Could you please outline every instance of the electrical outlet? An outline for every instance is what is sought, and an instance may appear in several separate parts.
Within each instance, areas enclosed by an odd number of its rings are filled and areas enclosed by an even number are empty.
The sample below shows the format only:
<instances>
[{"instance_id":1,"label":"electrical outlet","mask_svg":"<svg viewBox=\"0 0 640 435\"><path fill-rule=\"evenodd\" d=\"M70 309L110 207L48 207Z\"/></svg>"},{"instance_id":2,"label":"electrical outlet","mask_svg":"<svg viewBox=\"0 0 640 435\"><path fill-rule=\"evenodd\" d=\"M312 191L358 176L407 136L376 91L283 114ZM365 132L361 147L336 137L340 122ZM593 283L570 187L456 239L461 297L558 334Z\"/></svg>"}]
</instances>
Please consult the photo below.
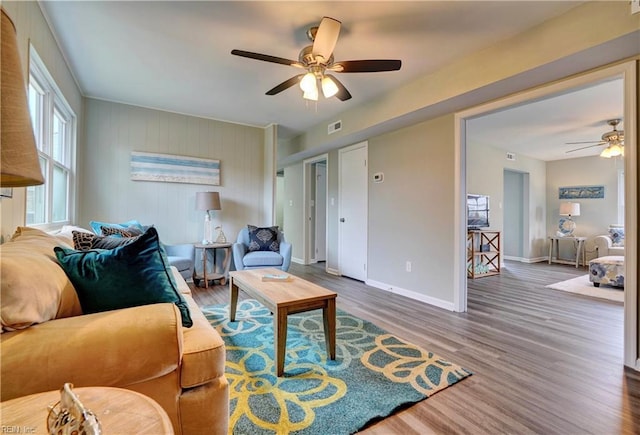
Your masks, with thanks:
<instances>
[{"instance_id":1,"label":"electrical outlet","mask_svg":"<svg viewBox=\"0 0 640 435\"><path fill-rule=\"evenodd\" d=\"M406 261L406 272L411 272L412 269L412 265L411 261Z\"/></svg>"}]
</instances>

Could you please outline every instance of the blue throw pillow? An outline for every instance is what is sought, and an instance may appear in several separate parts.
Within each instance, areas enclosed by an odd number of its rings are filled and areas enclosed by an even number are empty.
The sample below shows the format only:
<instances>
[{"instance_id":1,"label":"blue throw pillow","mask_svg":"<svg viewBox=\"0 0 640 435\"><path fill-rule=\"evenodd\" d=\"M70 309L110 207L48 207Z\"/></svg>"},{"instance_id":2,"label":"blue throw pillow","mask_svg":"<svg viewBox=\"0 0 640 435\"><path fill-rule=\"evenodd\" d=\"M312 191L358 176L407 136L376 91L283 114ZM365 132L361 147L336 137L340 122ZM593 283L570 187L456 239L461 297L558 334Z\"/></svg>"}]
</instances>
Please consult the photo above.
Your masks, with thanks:
<instances>
[{"instance_id":1,"label":"blue throw pillow","mask_svg":"<svg viewBox=\"0 0 640 435\"><path fill-rule=\"evenodd\" d=\"M252 225L248 225L249 239L249 244L248 249L250 252L257 251L272 251L277 252L279 251L278 230L278 226L268 227L257 227Z\"/></svg>"},{"instance_id":2,"label":"blue throw pillow","mask_svg":"<svg viewBox=\"0 0 640 435\"><path fill-rule=\"evenodd\" d=\"M108 223L96 221L90 221L90 225L95 234L100 235L105 235L102 231L102 226L109 227L114 227L123 229L127 229L129 227L133 227L137 228L142 232L146 229L136 220L132 220L122 223Z\"/></svg>"},{"instance_id":3,"label":"blue throw pillow","mask_svg":"<svg viewBox=\"0 0 640 435\"><path fill-rule=\"evenodd\" d=\"M609 235L612 241L612 246L617 247L624 247L625 231L624 227L617 227L609 226Z\"/></svg>"},{"instance_id":4,"label":"blue throw pillow","mask_svg":"<svg viewBox=\"0 0 640 435\"><path fill-rule=\"evenodd\" d=\"M84 313L94 313L149 304L167 302L175 303L180 310L183 326L189 327L193 325L187 303L179 292L168 262L165 250L160 243L156 229L152 227L134 241L111 250L100 250L78 251L63 247L55 247L54 252L59 262L75 288Z\"/></svg>"}]
</instances>

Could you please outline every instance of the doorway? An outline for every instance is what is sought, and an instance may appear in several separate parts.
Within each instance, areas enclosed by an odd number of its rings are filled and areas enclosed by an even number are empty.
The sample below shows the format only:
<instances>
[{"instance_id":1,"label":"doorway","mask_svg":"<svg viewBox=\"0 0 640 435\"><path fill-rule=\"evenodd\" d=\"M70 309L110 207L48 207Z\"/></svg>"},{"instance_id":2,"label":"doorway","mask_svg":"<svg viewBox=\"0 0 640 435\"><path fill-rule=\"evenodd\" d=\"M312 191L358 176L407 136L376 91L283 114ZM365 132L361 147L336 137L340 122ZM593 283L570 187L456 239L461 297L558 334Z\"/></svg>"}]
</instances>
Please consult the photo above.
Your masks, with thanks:
<instances>
[{"instance_id":1,"label":"doorway","mask_svg":"<svg viewBox=\"0 0 640 435\"><path fill-rule=\"evenodd\" d=\"M458 175L455 197L456 214L458 218L454 239L456 244L455 261L458 266L454 277L455 293L455 311L467 311L466 250L464 235L466 219L465 215L467 159L467 122L473 118L554 95L590 85L597 82L618 78L622 79L624 90L624 106L623 113L625 137L624 179L625 193L625 254L626 258L637 258L638 246L637 200L638 196L637 117L637 71L636 62L632 61L604 68L543 87L528 91L455 114L456 160L456 168ZM640 364L638 338L638 268L636 261L626 261L625 266L624 319L624 365L640 370Z\"/></svg>"},{"instance_id":2,"label":"doorway","mask_svg":"<svg viewBox=\"0 0 640 435\"><path fill-rule=\"evenodd\" d=\"M304 264L309 264L326 261L327 241L327 200L328 181L327 177L328 161L328 155L324 154L304 161L303 166L303 173L304 187L303 192L304 198L303 200L305 212L303 215L304 223L304 238L303 242L304 250Z\"/></svg>"},{"instance_id":3,"label":"doorway","mask_svg":"<svg viewBox=\"0 0 640 435\"><path fill-rule=\"evenodd\" d=\"M525 261L528 256L529 224L528 220L529 214L529 174L521 172L505 169L503 173L503 190L504 194L503 215L503 240L502 242L503 258L507 260Z\"/></svg>"}]
</instances>

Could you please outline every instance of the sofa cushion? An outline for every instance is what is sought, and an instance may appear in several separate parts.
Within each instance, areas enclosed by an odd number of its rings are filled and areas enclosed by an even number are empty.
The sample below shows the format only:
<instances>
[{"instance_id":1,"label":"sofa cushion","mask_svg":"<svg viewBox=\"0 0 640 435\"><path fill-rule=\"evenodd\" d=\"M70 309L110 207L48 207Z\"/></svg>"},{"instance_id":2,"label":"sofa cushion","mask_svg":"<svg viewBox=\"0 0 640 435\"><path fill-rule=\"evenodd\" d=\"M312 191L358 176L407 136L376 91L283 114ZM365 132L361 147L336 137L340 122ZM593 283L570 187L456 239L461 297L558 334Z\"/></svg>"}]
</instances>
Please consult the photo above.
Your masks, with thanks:
<instances>
[{"instance_id":1,"label":"sofa cushion","mask_svg":"<svg viewBox=\"0 0 640 435\"><path fill-rule=\"evenodd\" d=\"M162 302L173 302L180 310L184 327L190 327L192 322L189 310L183 296L179 293L164 250L161 245L155 228L151 228L132 242L111 250L101 250L79 251L64 247L56 247L54 250L58 260L76 288L84 313L92 313Z\"/></svg>"},{"instance_id":2,"label":"sofa cushion","mask_svg":"<svg viewBox=\"0 0 640 435\"><path fill-rule=\"evenodd\" d=\"M190 388L198 386L224 375L226 359L224 342L201 311L190 294L190 288L174 268L173 270L180 293L183 294L192 314L193 326L187 329L183 327L183 355L180 380L182 388Z\"/></svg>"},{"instance_id":3,"label":"sofa cushion","mask_svg":"<svg viewBox=\"0 0 640 435\"><path fill-rule=\"evenodd\" d=\"M26 328L34 324L45 322L57 318L81 315L82 311L74 286L59 266L54 253L54 247L63 244L63 240L39 230L26 227L18 227L10 241L0 245L0 265L1 285L0 298L2 302L0 312L2 330L6 331Z\"/></svg>"},{"instance_id":4,"label":"sofa cushion","mask_svg":"<svg viewBox=\"0 0 640 435\"><path fill-rule=\"evenodd\" d=\"M183 271L188 270L193 266L193 261L189 258L173 256L167 256L170 265L175 266L179 271Z\"/></svg>"},{"instance_id":5,"label":"sofa cushion","mask_svg":"<svg viewBox=\"0 0 640 435\"><path fill-rule=\"evenodd\" d=\"M98 235L102 235L102 226L110 227L114 227L118 228L125 229L129 227L134 227L138 228L141 232L145 230L143 226L136 220L132 220L121 223L111 223L96 221L90 221L90 225L94 233Z\"/></svg>"},{"instance_id":6,"label":"sofa cushion","mask_svg":"<svg viewBox=\"0 0 640 435\"><path fill-rule=\"evenodd\" d=\"M249 242L248 249L250 252L255 251L272 251L277 252L279 251L278 230L278 226L268 227L257 227L252 225L248 225Z\"/></svg>"},{"instance_id":7,"label":"sofa cushion","mask_svg":"<svg viewBox=\"0 0 640 435\"><path fill-rule=\"evenodd\" d=\"M99 236L92 233L73 231L73 245L76 250L86 251L93 249L114 249L117 247L125 245L137 239L137 237L107 236Z\"/></svg>"},{"instance_id":8,"label":"sofa cushion","mask_svg":"<svg viewBox=\"0 0 640 435\"><path fill-rule=\"evenodd\" d=\"M617 247L624 247L625 232L624 227L612 226L609 227L609 236L612 241L612 246Z\"/></svg>"},{"instance_id":9,"label":"sofa cushion","mask_svg":"<svg viewBox=\"0 0 640 435\"><path fill-rule=\"evenodd\" d=\"M252 267L259 266L263 267L274 266L279 266L283 264L283 256L276 252L268 251L255 251L247 253L243 258L242 261L245 267Z\"/></svg>"}]
</instances>

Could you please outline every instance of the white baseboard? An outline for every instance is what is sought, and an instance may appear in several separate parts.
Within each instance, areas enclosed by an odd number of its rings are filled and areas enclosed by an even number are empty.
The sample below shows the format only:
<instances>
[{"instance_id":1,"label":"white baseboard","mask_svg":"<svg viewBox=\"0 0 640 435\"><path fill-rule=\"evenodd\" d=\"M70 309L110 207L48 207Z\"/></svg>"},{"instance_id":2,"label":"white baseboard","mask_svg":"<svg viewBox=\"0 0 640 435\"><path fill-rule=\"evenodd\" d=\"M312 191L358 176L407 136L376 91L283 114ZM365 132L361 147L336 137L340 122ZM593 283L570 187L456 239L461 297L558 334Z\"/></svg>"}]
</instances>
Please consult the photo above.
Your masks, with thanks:
<instances>
[{"instance_id":1,"label":"white baseboard","mask_svg":"<svg viewBox=\"0 0 640 435\"><path fill-rule=\"evenodd\" d=\"M524 263L530 263L528 264L548 261L548 257L542 257L528 258L520 257L508 256L504 256L503 259L506 260L516 261Z\"/></svg>"},{"instance_id":2,"label":"white baseboard","mask_svg":"<svg viewBox=\"0 0 640 435\"><path fill-rule=\"evenodd\" d=\"M336 269L331 268L327 268L326 271L328 273L336 276L340 276L340 272Z\"/></svg>"},{"instance_id":3,"label":"white baseboard","mask_svg":"<svg viewBox=\"0 0 640 435\"><path fill-rule=\"evenodd\" d=\"M304 260L299 258L293 257L292 256L291 261L298 264L305 265Z\"/></svg>"},{"instance_id":4,"label":"white baseboard","mask_svg":"<svg viewBox=\"0 0 640 435\"><path fill-rule=\"evenodd\" d=\"M365 284L379 289L420 301L450 311L454 311L454 303L435 298L419 293L376 281L367 279Z\"/></svg>"}]
</instances>

